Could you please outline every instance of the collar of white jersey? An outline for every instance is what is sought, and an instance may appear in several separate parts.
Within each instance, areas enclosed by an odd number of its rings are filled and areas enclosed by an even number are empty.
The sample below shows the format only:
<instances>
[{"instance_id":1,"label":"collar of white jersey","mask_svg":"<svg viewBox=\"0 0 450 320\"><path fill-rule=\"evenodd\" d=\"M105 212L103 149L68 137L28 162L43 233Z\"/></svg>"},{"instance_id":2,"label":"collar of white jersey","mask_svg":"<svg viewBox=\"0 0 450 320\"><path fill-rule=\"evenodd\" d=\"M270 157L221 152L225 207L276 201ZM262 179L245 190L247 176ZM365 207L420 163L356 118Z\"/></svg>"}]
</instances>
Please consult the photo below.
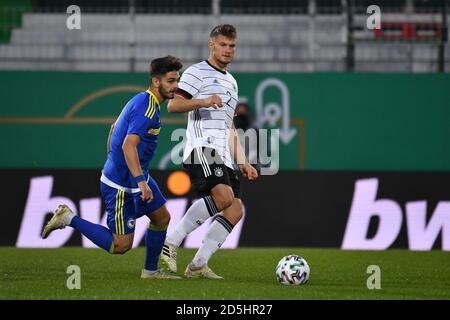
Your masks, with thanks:
<instances>
[{"instance_id":1,"label":"collar of white jersey","mask_svg":"<svg viewBox=\"0 0 450 320\"><path fill-rule=\"evenodd\" d=\"M227 74L227 73L226 69L225 71L218 68L213 65L207 60L204 61L212 68L221 73L225 75Z\"/></svg>"}]
</instances>

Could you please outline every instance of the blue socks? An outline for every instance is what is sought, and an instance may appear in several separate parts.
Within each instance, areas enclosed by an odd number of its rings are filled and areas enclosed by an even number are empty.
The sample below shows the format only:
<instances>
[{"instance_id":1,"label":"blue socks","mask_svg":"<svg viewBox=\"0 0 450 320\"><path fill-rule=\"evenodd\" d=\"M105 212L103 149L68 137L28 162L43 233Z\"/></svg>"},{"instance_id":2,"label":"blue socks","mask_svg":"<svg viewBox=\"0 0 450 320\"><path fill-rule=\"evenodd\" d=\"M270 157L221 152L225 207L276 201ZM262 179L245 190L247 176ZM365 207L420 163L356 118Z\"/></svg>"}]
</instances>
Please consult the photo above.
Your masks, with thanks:
<instances>
[{"instance_id":1,"label":"blue socks","mask_svg":"<svg viewBox=\"0 0 450 320\"><path fill-rule=\"evenodd\" d=\"M145 270L152 271L158 271L158 259L162 249L166 236L167 226L156 226L150 223L145 236L146 247Z\"/></svg>"},{"instance_id":2,"label":"blue socks","mask_svg":"<svg viewBox=\"0 0 450 320\"><path fill-rule=\"evenodd\" d=\"M70 226L77 230L98 246L108 252L113 253L114 249L113 236L111 231L106 227L86 221L78 216L73 216ZM145 269L149 271L158 271L158 260L166 237L167 225L162 227L156 226L150 223L145 236L146 248Z\"/></svg>"},{"instance_id":3,"label":"blue socks","mask_svg":"<svg viewBox=\"0 0 450 320\"><path fill-rule=\"evenodd\" d=\"M101 225L92 223L83 219L78 216L74 216L71 221L70 226L77 230L85 236L95 244L101 248L113 254L114 247L113 240L113 235L109 229Z\"/></svg>"}]
</instances>

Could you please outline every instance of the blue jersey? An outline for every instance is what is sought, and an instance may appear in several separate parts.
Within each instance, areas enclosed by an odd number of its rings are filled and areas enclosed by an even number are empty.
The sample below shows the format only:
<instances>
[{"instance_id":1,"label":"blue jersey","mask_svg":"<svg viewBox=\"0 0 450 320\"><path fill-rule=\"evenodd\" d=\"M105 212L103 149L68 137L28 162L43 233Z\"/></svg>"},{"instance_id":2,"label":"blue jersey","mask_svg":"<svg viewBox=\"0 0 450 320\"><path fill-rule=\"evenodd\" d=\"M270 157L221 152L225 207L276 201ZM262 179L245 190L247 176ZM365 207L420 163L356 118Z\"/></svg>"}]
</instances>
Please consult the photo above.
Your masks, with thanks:
<instances>
[{"instance_id":1,"label":"blue jersey","mask_svg":"<svg viewBox=\"0 0 450 320\"><path fill-rule=\"evenodd\" d=\"M134 180L134 178L127 165L122 148L123 142L128 134L134 134L140 136L140 142L137 146L137 150L140 163L143 172L146 179L148 179L148 173L147 169L156 151L158 137L160 130L160 107L157 99L151 91L147 90L136 95L126 104L115 124L114 130L111 135L108 157L103 169L103 176L109 180L107 184L116 187L120 187L130 192L139 192L138 187Z\"/></svg>"}]
</instances>

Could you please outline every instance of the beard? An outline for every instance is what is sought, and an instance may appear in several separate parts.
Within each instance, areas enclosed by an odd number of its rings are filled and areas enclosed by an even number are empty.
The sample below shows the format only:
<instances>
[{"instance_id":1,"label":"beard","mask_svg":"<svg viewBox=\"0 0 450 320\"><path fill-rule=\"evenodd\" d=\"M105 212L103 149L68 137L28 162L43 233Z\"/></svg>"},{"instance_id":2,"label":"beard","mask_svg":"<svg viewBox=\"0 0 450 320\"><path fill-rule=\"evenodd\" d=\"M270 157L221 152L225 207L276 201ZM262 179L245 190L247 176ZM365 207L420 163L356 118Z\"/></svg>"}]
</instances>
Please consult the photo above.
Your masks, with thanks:
<instances>
[{"instance_id":1,"label":"beard","mask_svg":"<svg viewBox=\"0 0 450 320\"><path fill-rule=\"evenodd\" d=\"M170 91L163 89L165 88L160 87L158 90L161 96L165 99L173 99L176 91Z\"/></svg>"},{"instance_id":2,"label":"beard","mask_svg":"<svg viewBox=\"0 0 450 320\"><path fill-rule=\"evenodd\" d=\"M227 60L223 60L225 59L219 56L218 58L216 55L215 59L221 66L222 67L226 67L230 62L231 64L232 59L233 59L232 57L228 58L224 58Z\"/></svg>"}]
</instances>

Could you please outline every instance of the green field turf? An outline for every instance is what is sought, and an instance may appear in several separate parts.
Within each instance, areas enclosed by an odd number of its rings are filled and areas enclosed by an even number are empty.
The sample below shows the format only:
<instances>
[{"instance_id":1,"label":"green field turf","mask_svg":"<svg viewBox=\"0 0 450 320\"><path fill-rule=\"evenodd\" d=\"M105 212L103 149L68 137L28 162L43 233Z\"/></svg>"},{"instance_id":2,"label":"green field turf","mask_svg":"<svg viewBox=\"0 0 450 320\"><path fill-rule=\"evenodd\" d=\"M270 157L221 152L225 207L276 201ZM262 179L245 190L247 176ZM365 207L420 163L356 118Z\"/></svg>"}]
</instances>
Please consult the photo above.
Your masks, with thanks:
<instances>
[{"instance_id":1,"label":"green field turf","mask_svg":"<svg viewBox=\"0 0 450 320\"><path fill-rule=\"evenodd\" d=\"M189 279L175 280L143 280L139 278L145 252L143 248L135 249L124 255L110 255L98 249L66 248L58 249L30 249L0 248L0 299L450 299L450 253L438 251L424 252L414 252L403 250L373 251L345 251L326 249L303 249L298 248L266 249L262 248L256 249L219 250L210 261L210 268L227 279L223 280ZM299 254L304 256L310 264L311 274L309 283L302 286L281 286L275 279L274 269L279 259L287 254ZM66 281L69 276L66 272L68 265L78 265L81 270L81 290L67 290ZM381 290L367 290L366 281L370 275L366 273L368 265L378 265L381 269ZM194 254L195 250L179 249L179 273L181 274Z\"/></svg>"}]
</instances>

